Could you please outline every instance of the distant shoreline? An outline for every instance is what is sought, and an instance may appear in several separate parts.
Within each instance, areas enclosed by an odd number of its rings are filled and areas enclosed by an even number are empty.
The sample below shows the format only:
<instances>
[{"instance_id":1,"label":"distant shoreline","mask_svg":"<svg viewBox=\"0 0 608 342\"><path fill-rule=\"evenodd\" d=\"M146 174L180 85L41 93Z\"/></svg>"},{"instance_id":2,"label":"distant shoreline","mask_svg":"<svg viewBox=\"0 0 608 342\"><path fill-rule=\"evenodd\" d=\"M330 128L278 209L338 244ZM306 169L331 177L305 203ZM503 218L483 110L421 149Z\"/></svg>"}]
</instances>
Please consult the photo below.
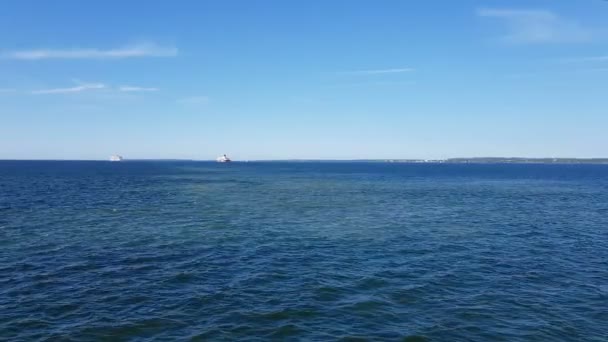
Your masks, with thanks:
<instances>
[{"instance_id":1,"label":"distant shoreline","mask_svg":"<svg viewBox=\"0 0 608 342\"><path fill-rule=\"evenodd\" d=\"M249 160L252 162L335 162L386 163L419 164L608 164L608 158L511 158L491 157L487 158L481 157L479 158L459 158L437 159L368 159L336 160L295 159L283 160Z\"/></svg>"},{"instance_id":2,"label":"distant shoreline","mask_svg":"<svg viewBox=\"0 0 608 342\"><path fill-rule=\"evenodd\" d=\"M320 163L391 163L414 164L608 164L608 158L532 158L510 157L473 157L471 158L426 159L296 159L234 160L239 163L252 162L276 162L311 163L315 162ZM182 159L130 159L126 158L121 162L217 162L214 160ZM85 159L76 160L64 159L0 159L0 161L53 161L76 162L98 162L107 160Z\"/></svg>"}]
</instances>

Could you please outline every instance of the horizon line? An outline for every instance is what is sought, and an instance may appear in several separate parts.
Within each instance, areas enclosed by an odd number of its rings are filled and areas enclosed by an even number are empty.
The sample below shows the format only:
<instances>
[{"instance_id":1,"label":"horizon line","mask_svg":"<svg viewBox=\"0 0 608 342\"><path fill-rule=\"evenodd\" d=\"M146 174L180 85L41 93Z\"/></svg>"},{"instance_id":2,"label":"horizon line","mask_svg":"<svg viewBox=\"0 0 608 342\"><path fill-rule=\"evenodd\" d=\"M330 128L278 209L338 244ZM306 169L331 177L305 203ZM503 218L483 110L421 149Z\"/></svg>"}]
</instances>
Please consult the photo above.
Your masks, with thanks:
<instances>
[{"instance_id":1,"label":"horizon line","mask_svg":"<svg viewBox=\"0 0 608 342\"><path fill-rule=\"evenodd\" d=\"M233 162L289 162L308 161L312 162L319 161L336 161L340 162L357 161L382 162L436 162L462 160L478 160L483 159L490 160L494 159L501 160L557 160L578 160L583 161L604 160L608 162L608 157L518 157L514 156L510 157L488 156L482 157L460 157L438 158L281 158L259 159L249 159L245 158L241 159L233 160ZM207 162L216 162L215 159L176 158L125 158L120 162L131 161L184 161ZM0 158L0 161L109 161L109 159L91 159L87 158L83 159L47 158L25 158L21 159L7 158Z\"/></svg>"}]
</instances>

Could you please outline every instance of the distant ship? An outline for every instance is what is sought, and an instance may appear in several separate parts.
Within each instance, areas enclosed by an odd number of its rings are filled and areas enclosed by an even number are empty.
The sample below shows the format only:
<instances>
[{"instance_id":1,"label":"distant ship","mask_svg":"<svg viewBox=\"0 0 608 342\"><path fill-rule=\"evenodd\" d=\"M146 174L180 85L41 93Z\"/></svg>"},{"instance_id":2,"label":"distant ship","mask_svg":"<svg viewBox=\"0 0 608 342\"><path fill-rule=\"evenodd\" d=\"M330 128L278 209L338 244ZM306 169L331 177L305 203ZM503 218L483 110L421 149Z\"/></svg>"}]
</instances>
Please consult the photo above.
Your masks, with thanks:
<instances>
[{"instance_id":1,"label":"distant ship","mask_svg":"<svg viewBox=\"0 0 608 342\"><path fill-rule=\"evenodd\" d=\"M226 156L226 154L224 154L224 155L217 158L216 161L222 163L231 162L231 159Z\"/></svg>"},{"instance_id":2,"label":"distant ship","mask_svg":"<svg viewBox=\"0 0 608 342\"><path fill-rule=\"evenodd\" d=\"M112 155L109 160L112 162L119 162L123 160L123 157L119 155Z\"/></svg>"}]
</instances>

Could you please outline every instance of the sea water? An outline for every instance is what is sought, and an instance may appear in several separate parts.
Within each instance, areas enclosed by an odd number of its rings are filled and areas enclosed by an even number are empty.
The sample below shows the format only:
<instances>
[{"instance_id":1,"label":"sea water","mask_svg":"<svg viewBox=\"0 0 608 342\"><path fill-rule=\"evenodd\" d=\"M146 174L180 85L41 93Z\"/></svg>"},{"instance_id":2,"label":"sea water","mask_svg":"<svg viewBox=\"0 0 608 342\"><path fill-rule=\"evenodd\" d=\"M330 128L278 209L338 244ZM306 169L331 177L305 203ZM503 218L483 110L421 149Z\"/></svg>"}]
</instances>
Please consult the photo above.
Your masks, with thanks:
<instances>
[{"instance_id":1,"label":"sea water","mask_svg":"<svg viewBox=\"0 0 608 342\"><path fill-rule=\"evenodd\" d=\"M347 339L403 341L608 341L608 165L482 165L371 163L277 163L139 162L1 161L0 166L0 340L227 340L328 340Z\"/></svg>"}]
</instances>

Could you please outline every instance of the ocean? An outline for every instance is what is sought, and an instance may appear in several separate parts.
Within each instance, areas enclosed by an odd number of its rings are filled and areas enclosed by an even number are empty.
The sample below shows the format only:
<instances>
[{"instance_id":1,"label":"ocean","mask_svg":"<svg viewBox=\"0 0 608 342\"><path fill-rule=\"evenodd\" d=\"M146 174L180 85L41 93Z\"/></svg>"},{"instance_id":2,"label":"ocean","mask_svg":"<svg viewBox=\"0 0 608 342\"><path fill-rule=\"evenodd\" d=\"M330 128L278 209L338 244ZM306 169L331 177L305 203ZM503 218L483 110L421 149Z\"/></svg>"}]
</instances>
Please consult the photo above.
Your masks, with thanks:
<instances>
[{"instance_id":1,"label":"ocean","mask_svg":"<svg viewBox=\"0 0 608 342\"><path fill-rule=\"evenodd\" d=\"M204 162L0 161L0 340L13 341L112 341L191 340L195 341L270 340L299 341L608 341L608 165L330 163L308 162L259 162L223 164Z\"/></svg>"}]
</instances>

